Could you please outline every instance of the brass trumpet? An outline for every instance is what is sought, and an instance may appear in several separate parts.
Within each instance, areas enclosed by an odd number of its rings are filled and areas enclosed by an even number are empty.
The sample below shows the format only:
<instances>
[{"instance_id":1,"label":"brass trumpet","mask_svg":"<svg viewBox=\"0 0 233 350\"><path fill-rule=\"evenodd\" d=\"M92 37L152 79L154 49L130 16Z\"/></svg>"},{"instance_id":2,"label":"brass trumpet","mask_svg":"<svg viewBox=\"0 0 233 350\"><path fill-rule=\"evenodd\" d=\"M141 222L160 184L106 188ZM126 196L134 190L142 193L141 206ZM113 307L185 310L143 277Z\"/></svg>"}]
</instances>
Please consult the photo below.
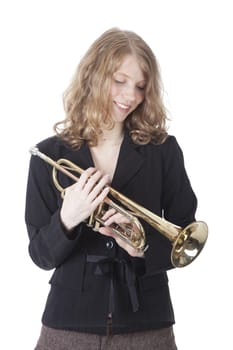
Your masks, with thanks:
<instances>
[{"instance_id":1,"label":"brass trumpet","mask_svg":"<svg viewBox=\"0 0 233 350\"><path fill-rule=\"evenodd\" d=\"M147 249L145 233L143 227L138 218L142 219L154 228L172 243L171 261L174 267L183 267L191 263L199 254L205 245L208 235L208 227L206 223L202 221L195 221L183 228L172 223L162 218L140 205L136 203L111 187L109 193L119 202L129 210L126 210L107 197L104 200L91 215L86 224L98 231L99 227L105 223L101 219L107 209L112 208L126 216L129 221L127 224L115 224L111 225L111 230L119 236L138 251L143 252ZM57 179L57 171L60 171L75 181L80 179L71 172L76 172L81 175L84 170L67 159L61 159L55 161L43 153L36 147L30 149L31 154L39 157L51 165L53 169L52 174L54 183L57 189L63 194L65 190L60 184Z\"/></svg>"}]
</instances>

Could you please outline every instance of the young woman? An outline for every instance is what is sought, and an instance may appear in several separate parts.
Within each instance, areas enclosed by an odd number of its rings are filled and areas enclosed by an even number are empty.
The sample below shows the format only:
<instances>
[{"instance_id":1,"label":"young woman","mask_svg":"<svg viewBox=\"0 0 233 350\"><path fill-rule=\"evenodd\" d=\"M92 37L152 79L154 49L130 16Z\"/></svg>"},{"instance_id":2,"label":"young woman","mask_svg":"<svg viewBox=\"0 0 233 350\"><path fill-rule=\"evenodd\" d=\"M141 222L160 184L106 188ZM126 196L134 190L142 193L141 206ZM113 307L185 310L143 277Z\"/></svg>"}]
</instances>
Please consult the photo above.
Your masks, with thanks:
<instances>
[{"instance_id":1,"label":"young woman","mask_svg":"<svg viewBox=\"0 0 233 350\"><path fill-rule=\"evenodd\" d=\"M197 202L185 170L182 152L174 136L168 136L166 128L167 118L161 95L160 75L156 59L152 51L142 38L132 32L113 28L102 34L92 45L80 62L71 84L64 95L65 120L55 125L56 134L38 144L39 150L55 160L66 158L85 170L76 183L60 172L59 181L65 189L64 199L54 185L52 178L52 167L38 157L31 157L28 180L25 217L30 240L29 251L32 260L42 269L55 269L50 281L51 287L42 319L42 330L36 349L46 350L119 349L147 349L172 350L176 348L173 332L174 316L168 285L167 270L172 268L171 257L171 242L142 219L148 249L139 251L127 243L111 230L112 225L122 223L129 224L130 220L110 207L102 216L104 223L97 232L85 222L109 194L110 186L154 213L180 226L184 226L195 220Z\"/></svg>"}]
</instances>

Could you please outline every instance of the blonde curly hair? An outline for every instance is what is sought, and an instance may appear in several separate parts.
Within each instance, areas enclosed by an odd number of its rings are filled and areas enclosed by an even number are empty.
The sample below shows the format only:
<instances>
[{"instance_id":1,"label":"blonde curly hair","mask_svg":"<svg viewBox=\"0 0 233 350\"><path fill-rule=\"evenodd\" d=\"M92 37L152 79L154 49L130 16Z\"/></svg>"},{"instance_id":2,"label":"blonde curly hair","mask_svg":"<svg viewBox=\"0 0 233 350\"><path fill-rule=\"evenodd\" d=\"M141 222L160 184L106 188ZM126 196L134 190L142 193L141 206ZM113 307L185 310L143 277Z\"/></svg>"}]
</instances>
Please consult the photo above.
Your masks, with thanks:
<instances>
[{"instance_id":1,"label":"blonde curly hair","mask_svg":"<svg viewBox=\"0 0 233 350\"><path fill-rule=\"evenodd\" d=\"M71 147L77 149L85 142L90 146L96 146L99 135L102 133L103 128L111 129L113 125L111 118L111 106L109 97L113 76L122 62L125 56L131 54L135 56L146 80L145 97L142 103L131 113L130 113L125 121L125 125L128 129L133 142L140 144L146 144L152 141L157 143L161 143L167 138L167 126L166 128L167 117L166 110L162 100L162 88L158 64L155 56L151 49L143 39L135 33L131 31L122 30L117 28L112 28L101 35L91 46L81 60L70 84L63 96L63 100L66 118L62 121L58 122L54 125L54 129L57 135L64 139Z\"/></svg>"}]
</instances>

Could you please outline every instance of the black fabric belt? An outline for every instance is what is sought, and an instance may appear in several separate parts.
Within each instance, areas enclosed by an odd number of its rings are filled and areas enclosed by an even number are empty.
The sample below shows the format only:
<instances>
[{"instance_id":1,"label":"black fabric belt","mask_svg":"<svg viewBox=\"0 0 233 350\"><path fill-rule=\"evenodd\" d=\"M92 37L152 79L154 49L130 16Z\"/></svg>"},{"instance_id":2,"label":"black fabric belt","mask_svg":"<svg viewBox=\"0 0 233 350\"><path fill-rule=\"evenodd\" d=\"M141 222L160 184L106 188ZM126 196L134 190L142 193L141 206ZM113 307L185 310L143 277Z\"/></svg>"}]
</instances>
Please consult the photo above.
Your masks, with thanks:
<instances>
[{"instance_id":1,"label":"black fabric belt","mask_svg":"<svg viewBox=\"0 0 233 350\"><path fill-rule=\"evenodd\" d=\"M116 269L120 264L123 269L123 275L125 276L133 311L135 312L139 309L139 304L137 292L136 287L136 275L131 262L124 259L118 259L104 256L92 255L87 255L87 262L96 264L95 268L94 273L98 275L105 275L110 277L110 287L109 310L110 313L114 312L114 277Z\"/></svg>"}]
</instances>

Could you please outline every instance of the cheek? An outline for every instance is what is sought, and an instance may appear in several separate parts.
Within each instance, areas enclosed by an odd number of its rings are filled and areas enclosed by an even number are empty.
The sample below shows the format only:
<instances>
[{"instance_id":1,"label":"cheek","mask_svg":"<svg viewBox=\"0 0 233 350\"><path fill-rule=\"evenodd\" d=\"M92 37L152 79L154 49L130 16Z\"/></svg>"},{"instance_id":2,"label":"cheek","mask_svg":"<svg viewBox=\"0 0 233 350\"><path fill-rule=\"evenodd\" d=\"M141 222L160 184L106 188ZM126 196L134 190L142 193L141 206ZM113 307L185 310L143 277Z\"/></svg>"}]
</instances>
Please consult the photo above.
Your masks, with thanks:
<instances>
[{"instance_id":1,"label":"cheek","mask_svg":"<svg viewBox=\"0 0 233 350\"><path fill-rule=\"evenodd\" d=\"M117 87L113 85L111 88L110 93L111 96L114 97L117 95L118 95L119 92L118 91Z\"/></svg>"},{"instance_id":2,"label":"cheek","mask_svg":"<svg viewBox=\"0 0 233 350\"><path fill-rule=\"evenodd\" d=\"M141 94L140 93L137 97L137 105L141 104L145 99L145 96Z\"/></svg>"}]
</instances>

